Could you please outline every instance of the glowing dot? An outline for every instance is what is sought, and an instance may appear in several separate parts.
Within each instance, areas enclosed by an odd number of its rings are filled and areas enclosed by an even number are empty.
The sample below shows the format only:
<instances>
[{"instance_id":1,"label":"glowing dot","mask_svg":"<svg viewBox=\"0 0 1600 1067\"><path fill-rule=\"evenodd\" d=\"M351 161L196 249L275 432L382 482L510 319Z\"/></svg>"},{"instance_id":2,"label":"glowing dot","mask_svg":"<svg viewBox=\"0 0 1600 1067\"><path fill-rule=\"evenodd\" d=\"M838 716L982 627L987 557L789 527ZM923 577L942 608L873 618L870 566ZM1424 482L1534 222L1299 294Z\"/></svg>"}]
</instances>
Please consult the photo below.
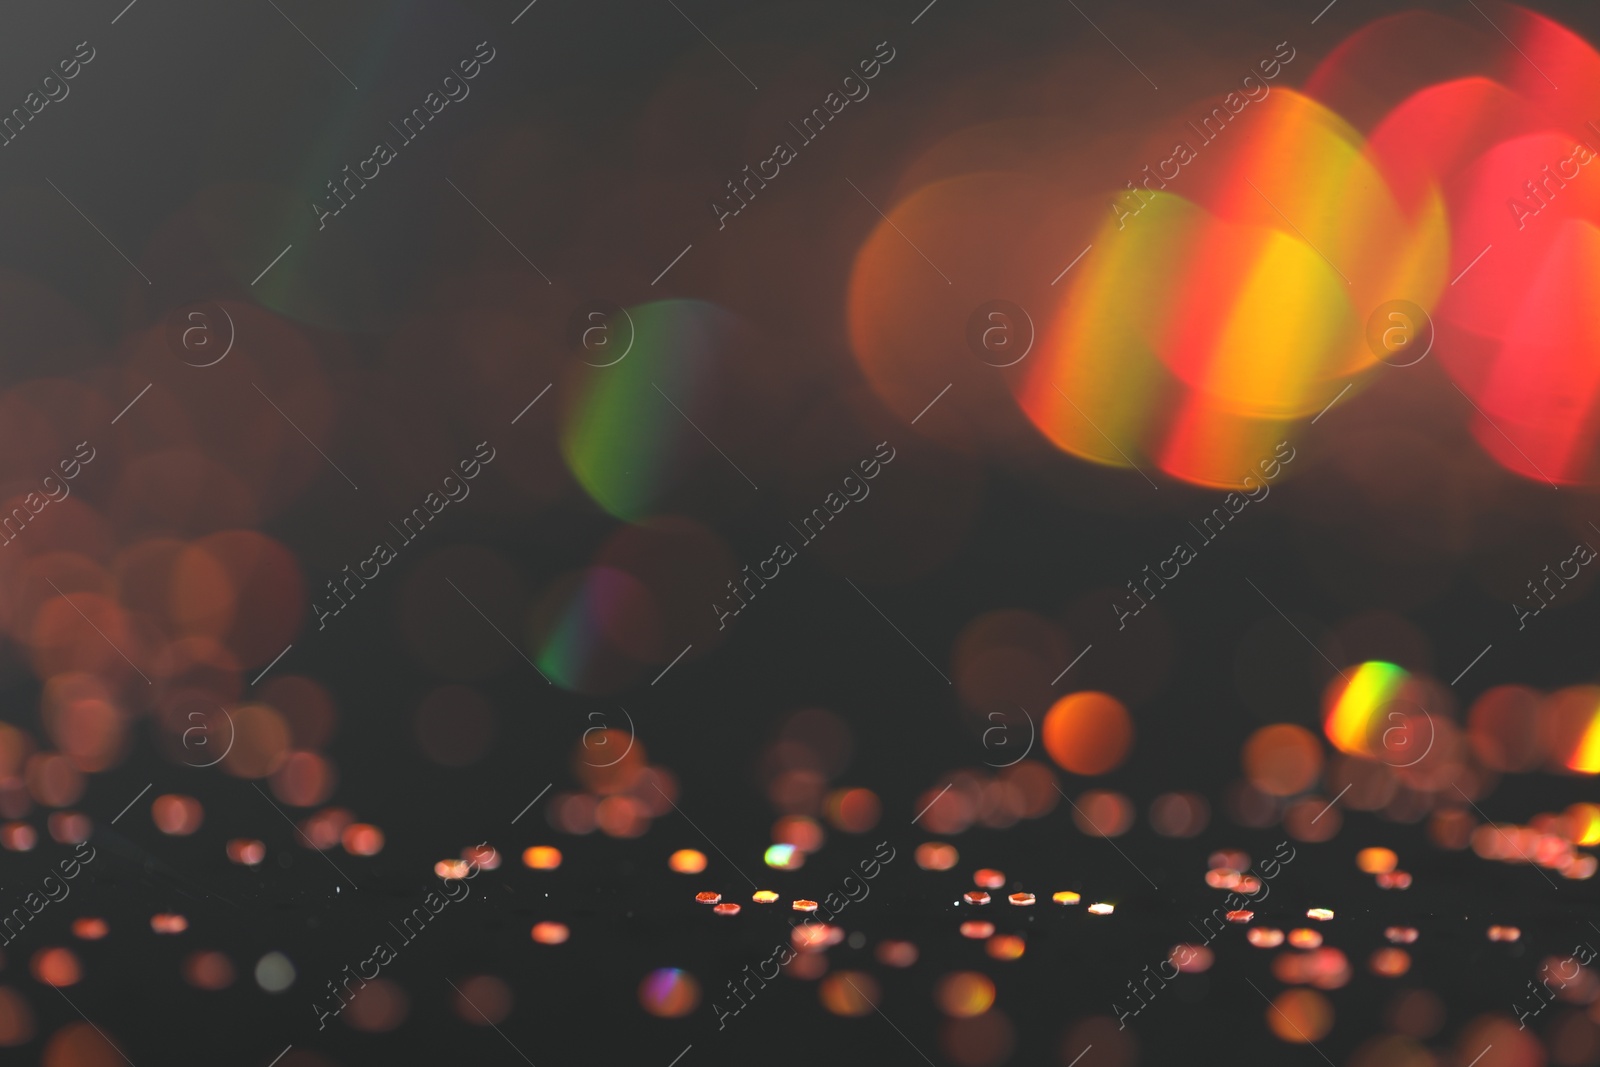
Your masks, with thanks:
<instances>
[{"instance_id":1,"label":"glowing dot","mask_svg":"<svg viewBox=\"0 0 1600 1067\"><path fill-rule=\"evenodd\" d=\"M1411 959L1406 950L1390 947L1375 950L1369 961L1370 970L1375 974L1384 977L1398 977L1405 974L1410 969Z\"/></svg>"},{"instance_id":2,"label":"glowing dot","mask_svg":"<svg viewBox=\"0 0 1600 1067\"><path fill-rule=\"evenodd\" d=\"M834 792L827 798L825 809L829 819L840 830L853 833L863 833L876 825L881 815L881 803L875 793L865 788L852 788Z\"/></svg>"},{"instance_id":3,"label":"glowing dot","mask_svg":"<svg viewBox=\"0 0 1600 1067\"><path fill-rule=\"evenodd\" d=\"M1386 939L1395 944L1407 944L1415 942L1420 934L1414 927L1400 926L1389 926L1384 931Z\"/></svg>"},{"instance_id":4,"label":"glowing dot","mask_svg":"<svg viewBox=\"0 0 1600 1067\"><path fill-rule=\"evenodd\" d=\"M1328 921L1334 918L1334 913L1331 909L1323 908L1312 908L1307 910L1306 914L1308 918L1319 921Z\"/></svg>"},{"instance_id":5,"label":"glowing dot","mask_svg":"<svg viewBox=\"0 0 1600 1067\"><path fill-rule=\"evenodd\" d=\"M175 913L159 913L151 916L150 924L153 931L158 934L178 934L187 930L188 922L185 916Z\"/></svg>"},{"instance_id":6,"label":"glowing dot","mask_svg":"<svg viewBox=\"0 0 1600 1067\"><path fill-rule=\"evenodd\" d=\"M161 832L171 835L190 835L199 828L203 819L203 809L199 801L192 797L175 794L158 796L151 804L152 819Z\"/></svg>"},{"instance_id":7,"label":"glowing dot","mask_svg":"<svg viewBox=\"0 0 1600 1067\"><path fill-rule=\"evenodd\" d=\"M465 860L449 858L437 862L434 866L434 872L438 878L461 880L467 877L471 869Z\"/></svg>"},{"instance_id":8,"label":"glowing dot","mask_svg":"<svg viewBox=\"0 0 1600 1067\"><path fill-rule=\"evenodd\" d=\"M707 858L704 853L694 849L683 849L673 852L670 856L668 862L669 868L675 872L685 874L697 874L703 872L707 865Z\"/></svg>"},{"instance_id":9,"label":"glowing dot","mask_svg":"<svg viewBox=\"0 0 1600 1067\"><path fill-rule=\"evenodd\" d=\"M254 977L259 987L269 993L280 993L291 987L296 977L296 971L291 961L281 952L274 951L261 956L254 969Z\"/></svg>"},{"instance_id":10,"label":"glowing dot","mask_svg":"<svg viewBox=\"0 0 1600 1067\"><path fill-rule=\"evenodd\" d=\"M752 902L760 904L769 904L776 903L779 899L779 893L769 890L757 890L752 895Z\"/></svg>"},{"instance_id":11,"label":"glowing dot","mask_svg":"<svg viewBox=\"0 0 1600 1067\"><path fill-rule=\"evenodd\" d=\"M74 985L82 979L82 969L76 956L70 949L60 948L43 948L34 954L31 961L31 970L35 979L42 984L57 987Z\"/></svg>"},{"instance_id":12,"label":"glowing dot","mask_svg":"<svg viewBox=\"0 0 1600 1067\"><path fill-rule=\"evenodd\" d=\"M1053 902L1059 905L1073 905L1078 904L1081 900L1081 896L1078 892L1070 891L1058 891L1053 893L1051 898Z\"/></svg>"},{"instance_id":13,"label":"glowing dot","mask_svg":"<svg viewBox=\"0 0 1600 1067\"><path fill-rule=\"evenodd\" d=\"M990 893L980 890L967 891L963 895L963 900L970 905L987 905L990 901Z\"/></svg>"},{"instance_id":14,"label":"glowing dot","mask_svg":"<svg viewBox=\"0 0 1600 1067\"><path fill-rule=\"evenodd\" d=\"M1026 947L1025 940L1021 936L1006 934L998 934L988 939L986 946L986 952L991 958L1008 961L1018 959L1024 955Z\"/></svg>"},{"instance_id":15,"label":"glowing dot","mask_svg":"<svg viewBox=\"0 0 1600 1067\"><path fill-rule=\"evenodd\" d=\"M818 906L817 902L805 899L795 899L791 905L793 910L803 912L815 912Z\"/></svg>"},{"instance_id":16,"label":"glowing dot","mask_svg":"<svg viewBox=\"0 0 1600 1067\"><path fill-rule=\"evenodd\" d=\"M509 1017L513 1009L514 999L512 991L505 981L491 975L478 975L462 980L451 1005L460 1019L474 1026L493 1026Z\"/></svg>"},{"instance_id":17,"label":"glowing dot","mask_svg":"<svg viewBox=\"0 0 1600 1067\"><path fill-rule=\"evenodd\" d=\"M1080 692L1063 697L1047 713L1041 732L1046 751L1055 762L1064 769L1080 775L1099 775L1112 770L1124 761L1133 739L1132 721L1124 705L1115 698L1101 692Z\"/></svg>"},{"instance_id":18,"label":"glowing dot","mask_svg":"<svg viewBox=\"0 0 1600 1067\"><path fill-rule=\"evenodd\" d=\"M875 954L878 961L886 966L901 968L911 967L917 961L919 953L915 945L909 941L887 940L878 944Z\"/></svg>"},{"instance_id":19,"label":"glowing dot","mask_svg":"<svg viewBox=\"0 0 1600 1067\"><path fill-rule=\"evenodd\" d=\"M501 864L501 857L497 850L485 844L468 846L463 849L460 856L470 864L474 864L483 870L494 870L499 868Z\"/></svg>"},{"instance_id":20,"label":"glowing dot","mask_svg":"<svg viewBox=\"0 0 1600 1067\"><path fill-rule=\"evenodd\" d=\"M1487 935L1489 940L1499 942L1514 942L1520 940L1521 934L1520 929L1514 926L1493 925L1488 928Z\"/></svg>"},{"instance_id":21,"label":"glowing dot","mask_svg":"<svg viewBox=\"0 0 1600 1067\"><path fill-rule=\"evenodd\" d=\"M532 846L525 850L522 857L524 863L528 868L538 870L552 870L558 868L562 861L562 854L559 849L551 846Z\"/></svg>"},{"instance_id":22,"label":"glowing dot","mask_svg":"<svg viewBox=\"0 0 1600 1067\"><path fill-rule=\"evenodd\" d=\"M1230 868L1221 867L1208 870L1205 877L1206 884L1212 888L1223 889L1233 889L1237 887L1241 879L1239 872Z\"/></svg>"},{"instance_id":23,"label":"glowing dot","mask_svg":"<svg viewBox=\"0 0 1600 1067\"><path fill-rule=\"evenodd\" d=\"M721 894L713 891L703 891L697 893L695 897L696 901L703 904L714 905L718 904L721 900Z\"/></svg>"},{"instance_id":24,"label":"glowing dot","mask_svg":"<svg viewBox=\"0 0 1600 1067\"><path fill-rule=\"evenodd\" d=\"M260 864L265 857L266 851L264 843L258 840L241 838L230 840L226 846L226 852L230 860L234 863L247 866L255 866Z\"/></svg>"},{"instance_id":25,"label":"glowing dot","mask_svg":"<svg viewBox=\"0 0 1600 1067\"><path fill-rule=\"evenodd\" d=\"M1272 948L1281 945L1285 939L1282 931L1274 928L1262 927L1253 927L1247 931L1246 938L1251 945L1260 948Z\"/></svg>"},{"instance_id":26,"label":"glowing dot","mask_svg":"<svg viewBox=\"0 0 1600 1067\"><path fill-rule=\"evenodd\" d=\"M1114 904L1103 902L1097 902L1089 905L1087 910L1090 914L1099 915L1111 915L1114 911Z\"/></svg>"},{"instance_id":27,"label":"glowing dot","mask_svg":"<svg viewBox=\"0 0 1600 1067\"><path fill-rule=\"evenodd\" d=\"M1017 892L1009 895L1008 899L1011 904L1015 906L1033 906L1036 902L1036 895L1030 892Z\"/></svg>"},{"instance_id":28,"label":"glowing dot","mask_svg":"<svg viewBox=\"0 0 1600 1067\"><path fill-rule=\"evenodd\" d=\"M56 841L69 844L77 844L88 840L92 829L92 822L87 816L80 813L67 811L58 811L48 816L47 823L50 834Z\"/></svg>"},{"instance_id":29,"label":"glowing dot","mask_svg":"<svg viewBox=\"0 0 1600 1067\"><path fill-rule=\"evenodd\" d=\"M557 945L566 942L569 938L571 932L565 924L553 921L542 921L533 925L530 932L532 940L541 944L550 945Z\"/></svg>"},{"instance_id":30,"label":"glowing dot","mask_svg":"<svg viewBox=\"0 0 1600 1067\"><path fill-rule=\"evenodd\" d=\"M1248 923L1254 918L1254 912L1246 909L1235 909L1227 912L1225 917L1228 921L1241 924Z\"/></svg>"},{"instance_id":31,"label":"glowing dot","mask_svg":"<svg viewBox=\"0 0 1600 1067\"><path fill-rule=\"evenodd\" d=\"M818 993L823 1006L832 1014L847 1017L859 1017L872 1013L880 996L879 984L869 975L861 972L841 971L826 978L819 986Z\"/></svg>"},{"instance_id":32,"label":"glowing dot","mask_svg":"<svg viewBox=\"0 0 1600 1067\"><path fill-rule=\"evenodd\" d=\"M1332 1006L1322 994L1309 990L1288 990L1278 996L1265 1013L1268 1026L1280 1040L1290 1043L1310 1043L1321 1039L1330 1031L1334 1018Z\"/></svg>"},{"instance_id":33,"label":"glowing dot","mask_svg":"<svg viewBox=\"0 0 1600 1067\"><path fill-rule=\"evenodd\" d=\"M1569 826L1569 833L1574 844L1582 846L1592 846L1600 843L1600 805L1580 802L1570 806L1565 813Z\"/></svg>"},{"instance_id":34,"label":"glowing dot","mask_svg":"<svg viewBox=\"0 0 1600 1067\"><path fill-rule=\"evenodd\" d=\"M824 923L798 926L791 930L791 942L799 952L819 952L844 940L842 928Z\"/></svg>"},{"instance_id":35,"label":"glowing dot","mask_svg":"<svg viewBox=\"0 0 1600 1067\"><path fill-rule=\"evenodd\" d=\"M1297 928L1288 933L1288 942L1293 947L1303 949L1313 949L1319 947L1322 943L1322 935L1317 931L1307 928Z\"/></svg>"},{"instance_id":36,"label":"glowing dot","mask_svg":"<svg viewBox=\"0 0 1600 1067\"><path fill-rule=\"evenodd\" d=\"M345 828L341 838L343 846L348 853L358 856L374 856L383 849L385 841L384 834L378 827L363 823L353 823Z\"/></svg>"},{"instance_id":37,"label":"glowing dot","mask_svg":"<svg viewBox=\"0 0 1600 1067\"><path fill-rule=\"evenodd\" d=\"M109 926L103 918L86 916L75 919L71 927L73 935L83 940L101 940L109 934Z\"/></svg>"},{"instance_id":38,"label":"glowing dot","mask_svg":"<svg viewBox=\"0 0 1600 1067\"><path fill-rule=\"evenodd\" d=\"M720 916L735 916L739 914L741 910L740 904L730 902L716 903L712 910L716 914Z\"/></svg>"},{"instance_id":39,"label":"glowing dot","mask_svg":"<svg viewBox=\"0 0 1600 1067\"><path fill-rule=\"evenodd\" d=\"M790 870L798 868L804 861L804 853L793 844L780 842L773 844L766 849L764 856L764 862L770 867L777 869Z\"/></svg>"},{"instance_id":40,"label":"glowing dot","mask_svg":"<svg viewBox=\"0 0 1600 1067\"><path fill-rule=\"evenodd\" d=\"M677 968L662 968L651 972L642 980L638 990L640 1002L647 1012L658 1017L673 1018L685 1016L694 1010L700 999L700 985L693 976Z\"/></svg>"},{"instance_id":41,"label":"glowing dot","mask_svg":"<svg viewBox=\"0 0 1600 1067\"><path fill-rule=\"evenodd\" d=\"M955 1018L970 1018L983 1014L994 1004L995 990L993 982L986 976L977 972L955 972L942 978L935 990L934 999L944 1013Z\"/></svg>"},{"instance_id":42,"label":"glowing dot","mask_svg":"<svg viewBox=\"0 0 1600 1067\"><path fill-rule=\"evenodd\" d=\"M925 870L948 870L955 866L959 860L959 853L953 846L939 842L925 842L915 849L915 861L919 867Z\"/></svg>"},{"instance_id":43,"label":"glowing dot","mask_svg":"<svg viewBox=\"0 0 1600 1067\"><path fill-rule=\"evenodd\" d=\"M23 852L30 851L36 846L38 838L37 831L29 824L22 822L12 822L0 827L0 846L8 850Z\"/></svg>"},{"instance_id":44,"label":"glowing dot","mask_svg":"<svg viewBox=\"0 0 1600 1067\"><path fill-rule=\"evenodd\" d=\"M1002 871L985 868L974 872L973 879L975 886L986 889L1000 889L1005 885L1006 877Z\"/></svg>"},{"instance_id":45,"label":"glowing dot","mask_svg":"<svg viewBox=\"0 0 1600 1067\"><path fill-rule=\"evenodd\" d=\"M962 936L974 940L981 940L992 936L995 931L994 923L978 920L971 920L961 924L959 929Z\"/></svg>"},{"instance_id":46,"label":"glowing dot","mask_svg":"<svg viewBox=\"0 0 1600 1067\"><path fill-rule=\"evenodd\" d=\"M196 988L209 991L217 991L232 985L235 979L234 967L228 957L218 951L198 951L186 957L182 965L182 972L186 981Z\"/></svg>"},{"instance_id":47,"label":"glowing dot","mask_svg":"<svg viewBox=\"0 0 1600 1067\"><path fill-rule=\"evenodd\" d=\"M1289 797L1305 791L1316 779L1322 768L1324 751L1318 740L1310 731L1294 724L1278 723L1259 728L1246 742L1240 758L1246 778L1259 790L1272 796Z\"/></svg>"},{"instance_id":48,"label":"glowing dot","mask_svg":"<svg viewBox=\"0 0 1600 1067\"><path fill-rule=\"evenodd\" d=\"M1386 848L1371 847L1362 849L1357 853L1356 860L1358 868L1365 873L1376 875L1394 871L1398 862L1396 853Z\"/></svg>"}]
</instances>

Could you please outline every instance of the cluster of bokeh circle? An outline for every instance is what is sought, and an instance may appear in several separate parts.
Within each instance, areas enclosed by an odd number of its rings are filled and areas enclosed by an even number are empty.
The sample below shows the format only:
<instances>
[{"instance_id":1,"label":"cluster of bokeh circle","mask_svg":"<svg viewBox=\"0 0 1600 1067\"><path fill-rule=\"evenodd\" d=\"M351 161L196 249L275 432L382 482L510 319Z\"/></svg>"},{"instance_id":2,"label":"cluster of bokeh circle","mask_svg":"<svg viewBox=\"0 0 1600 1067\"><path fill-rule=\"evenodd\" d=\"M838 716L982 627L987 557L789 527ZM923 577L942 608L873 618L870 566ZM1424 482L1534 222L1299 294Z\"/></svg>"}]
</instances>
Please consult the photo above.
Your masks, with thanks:
<instances>
[{"instance_id":1,"label":"cluster of bokeh circle","mask_svg":"<svg viewBox=\"0 0 1600 1067\"><path fill-rule=\"evenodd\" d=\"M1329 52L1297 89L1269 82L1289 70L1296 50L1286 41L1239 90L1180 106L1171 120L1134 143L1051 144L1048 129L1015 122L956 132L916 163L887 218L858 250L849 293L849 330L859 364L883 400L908 420L953 378L971 390L1010 391L1016 412L1054 447L1098 465L1153 468L1194 485L1235 488L1257 458L1383 371L1437 357L1476 442L1498 463L1520 476L1552 484L1593 485L1600 480L1595 414L1600 391L1587 355L1596 327L1587 295L1600 216L1600 187L1588 170L1600 141L1589 107L1600 84L1600 54L1569 29L1523 8L1496 3L1458 18L1420 11L1391 15L1367 25ZM961 305L930 264L952 265L963 290L986 287L1005 298ZM973 385L972 355L1001 372L1003 385ZM1439 43L1426 62L1415 60L1415 42ZM989 432L1015 434L995 408Z\"/></svg>"}]
</instances>

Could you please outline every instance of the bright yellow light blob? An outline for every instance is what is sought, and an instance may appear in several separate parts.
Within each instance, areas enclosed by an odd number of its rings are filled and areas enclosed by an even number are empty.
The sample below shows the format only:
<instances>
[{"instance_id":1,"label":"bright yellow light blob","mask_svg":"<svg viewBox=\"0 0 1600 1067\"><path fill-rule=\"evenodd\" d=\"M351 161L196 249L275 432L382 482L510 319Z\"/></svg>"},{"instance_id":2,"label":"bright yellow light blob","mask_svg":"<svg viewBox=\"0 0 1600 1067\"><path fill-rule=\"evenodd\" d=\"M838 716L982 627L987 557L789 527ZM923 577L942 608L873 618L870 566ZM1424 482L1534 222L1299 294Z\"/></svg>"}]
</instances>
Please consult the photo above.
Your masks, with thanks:
<instances>
[{"instance_id":1,"label":"bright yellow light blob","mask_svg":"<svg viewBox=\"0 0 1600 1067\"><path fill-rule=\"evenodd\" d=\"M1331 743L1343 753L1368 756L1373 753L1374 727L1383 721L1384 710L1395 698L1409 678L1409 674L1397 665L1381 661L1370 661L1360 665L1343 680L1325 715L1324 732Z\"/></svg>"}]
</instances>

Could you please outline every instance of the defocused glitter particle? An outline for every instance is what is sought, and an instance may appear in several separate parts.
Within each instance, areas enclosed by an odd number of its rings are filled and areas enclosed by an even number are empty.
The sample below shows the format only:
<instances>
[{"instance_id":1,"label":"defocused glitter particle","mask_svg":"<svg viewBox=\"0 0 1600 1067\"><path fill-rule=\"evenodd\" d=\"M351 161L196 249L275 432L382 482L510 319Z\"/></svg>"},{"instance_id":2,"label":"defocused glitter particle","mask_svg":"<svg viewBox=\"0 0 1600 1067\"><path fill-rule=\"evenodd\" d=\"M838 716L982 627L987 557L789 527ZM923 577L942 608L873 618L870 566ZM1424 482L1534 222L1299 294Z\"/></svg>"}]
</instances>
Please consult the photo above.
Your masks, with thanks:
<instances>
[{"instance_id":1,"label":"defocused glitter particle","mask_svg":"<svg viewBox=\"0 0 1600 1067\"><path fill-rule=\"evenodd\" d=\"M768 847L764 854L764 861L766 865L775 869L792 870L801 866L804 861L805 854L794 845L787 843L775 843Z\"/></svg>"},{"instance_id":2,"label":"defocused glitter particle","mask_svg":"<svg viewBox=\"0 0 1600 1067\"><path fill-rule=\"evenodd\" d=\"M1025 954L1026 944L1022 937L1009 934L998 934L989 938L986 945L986 952L992 959L1009 961L1021 958Z\"/></svg>"},{"instance_id":3,"label":"defocused glitter particle","mask_svg":"<svg viewBox=\"0 0 1600 1067\"><path fill-rule=\"evenodd\" d=\"M523 852L523 862L528 868L538 870L552 870L558 868L562 861L562 854L559 849L551 846L531 846Z\"/></svg>"},{"instance_id":4,"label":"defocused glitter particle","mask_svg":"<svg viewBox=\"0 0 1600 1067\"><path fill-rule=\"evenodd\" d=\"M1356 862L1359 869L1365 873L1376 875L1394 871L1399 859L1392 850L1386 848L1370 847L1361 850L1357 853Z\"/></svg>"},{"instance_id":5,"label":"defocused glitter particle","mask_svg":"<svg viewBox=\"0 0 1600 1067\"><path fill-rule=\"evenodd\" d=\"M1319 947L1323 940L1322 936L1318 931L1307 928L1297 928L1290 931L1288 935L1288 942L1293 947L1303 949L1313 949Z\"/></svg>"},{"instance_id":6,"label":"defocused glitter particle","mask_svg":"<svg viewBox=\"0 0 1600 1067\"><path fill-rule=\"evenodd\" d=\"M564 943L569 939L570 931L566 924L553 921L542 921L533 925L530 932L531 939L536 942L547 945L556 945Z\"/></svg>"},{"instance_id":7,"label":"defocused glitter particle","mask_svg":"<svg viewBox=\"0 0 1600 1067\"><path fill-rule=\"evenodd\" d=\"M983 868L974 872L973 879L975 885L983 889L1002 889L1006 882L1006 877L1003 872L995 869Z\"/></svg>"},{"instance_id":8,"label":"defocused glitter particle","mask_svg":"<svg viewBox=\"0 0 1600 1067\"><path fill-rule=\"evenodd\" d=\"M651 972L642 980L638 990L638 997L645 1010L656 1017L675 1018L687 1015L698 1006L700 999L700 985L693 976L677 968L662 968Z\"/></svg>"},{"instance_id":9,"label":"defocused glitter particle","mask_svg":"<svg viewBox=\"0 0 1600 1067\"><path fill-rule=\"evenodd\" d=\"M901 968L911 967L917 961L919 954L917 947L912 942L896 940L885 940L878 945L875 954L879 962L886 966Z\"/></svg>"},{"instance_id":10,"label":"defocused glitter particle","mask_svg":"<svg viewBox=\"0 0 1600 1067\"><path fill-rule=\"evenodd\" d=\"M934 992L935 1002L945 1014L958 1018L968 1018L983 1014L994 1004L995 986L987 976L977 972L954 972L941 979Z\"/></svg>"},{"instance_id":11,"label":"defocused glitter particle","mask_svg":"<svg viewBox=\"0 0 1600 1067\"><path fill-rule=\"evenodd\" d=\"M846 1017L858 1017L871 1014L880 995L878 983L870 974L854 971L840 971L824 979L818 987L819 998L826 1010L835 1015Z\"/></svg>"},{"instance_id":12,"label":"defocused glitter particle","mask_svg":"<svg viewBox=\"0 0 1600 1067\"><path fill-rule=\"evenodd\" d=\"M72 925L72 931L75 936L83 940L100 940L107 936L110 927L103 918L86 916L75 919Z\"/></svg>"},{"instance_id":13,"label":"defocused glitter particle","mask_svg":"<svg viewBox=\"0 0 1600 1067\"><path fill-rule=\"evenodd\" d=\"M1078 904L1081 900L1081 894L1074 891L1058 891L1053 893L1051 898L1053 902L1059 905L1073 905Z\"/></svg>"},{"instance_id":14,"label":"defocused glitter particle","mask_svg":"<svg viewBox=\"0 0 1600 1067\"><path fill-rule=\"evenodd\" d=\"M262 956L258 961L254 970L254 977L260 988L269 993L281 993L292 986L296 977L295 969L289 958L280 952L273 951Z\"/></svg>"},{"instance_id":15,"label":"defocused glitter particle","mask_svg":"<svg viewBox=\"0 0 1600 1067\"><path fill-rule=\"evenodd\" d=\"M1502 925L1492 925L1488 928L1487 935L1489 940L1497 942L1514 942L1520 940L1521 932L1518 927Z\"/></svg>"},{"instance_id":16,"label":"defocused glitter particle","mask_svg":"<svg viewBox=\"0 0 1600 1067\"><path fill-rule=\"evenodd\" d=\"M925 842L917 847L914 855L915 861L921 869L942 871L952 869L959 861L959 853L953 846L939 842Z\"/></svg>"},{"instance_id":17,"label":"defocused glitter particle","mask_svg":"<svg viewBox=\"0 0 1600 1067\"><path fill-rule=\"evenodd\" d=\"M1373 973L1383 977L1393 978L1404 975L1410 969L1411 959L1407 952L1399 948L1387 947L1376 950L1370 958L1369 965Z\"/></svg>"},{"instance_id":18,"label":"defocused glitter particle","mask_svg":"<svg viewBox=\"0 0 1600 1067\"><path fill-rule=\"evenodd\" d=\"M1259 948L1272 948L1281 945L1285 939L1282 931L1274 928L1264 927L1253 927L1246 932L1247 941L1252 945Z\"/></svg>"},{"instance_id":19,"label":"defocused glitter particle","mask_svg":"<svg viewBox=\"0 0 1600 1067\"><path fill-rule=\"evenodd\" d=\"M685 874L697 874L703 872L707 865L707 858L704 853L694 849L681 849L672 853L669 857L668 864L670 869L675 872Z\"/></svg>"},{"instance_id":20,"label":"defocused glitter particle","mask_svg":"<svg viewBox=\"0 0 1600 1067\"><path fill-rule=\"evenodd\" d=\"M960 924L959 930L962 936L969 939L980 940L985 939L993 935L995 931L994 923L980 920L970 920Z\"/></svg>"},{"instance_id":21,"label":"defocused glitter particle","mask_svg":"<svg viewBox=\"0 0 1600 1067\"><path fill-rule=\"evenodd\" d=\"M1303 1044L1318 1041L1331 1030L1334 1016L1332 1005L1319 993L1309 990L1289 990L1279 994L1266 1011L1266 1019L1269 1027L1278 1038L1286 1042Z\"/></svg>"}]
</instances>

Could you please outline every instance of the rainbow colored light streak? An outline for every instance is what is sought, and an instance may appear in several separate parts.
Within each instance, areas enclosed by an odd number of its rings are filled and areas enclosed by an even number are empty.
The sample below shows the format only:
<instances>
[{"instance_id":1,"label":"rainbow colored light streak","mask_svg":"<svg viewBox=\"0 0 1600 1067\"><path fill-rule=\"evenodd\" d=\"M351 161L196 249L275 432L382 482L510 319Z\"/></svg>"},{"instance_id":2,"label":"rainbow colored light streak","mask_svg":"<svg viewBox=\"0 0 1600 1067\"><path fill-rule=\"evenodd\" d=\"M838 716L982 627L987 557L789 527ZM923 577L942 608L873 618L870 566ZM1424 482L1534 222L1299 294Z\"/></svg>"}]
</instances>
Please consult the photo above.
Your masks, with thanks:
<instances>
[{"instance_id":1,"label":"rainbow colored light streak","mask_svg":"<svg viewBox=\"0 0 1600 1067\"><path fill-rule=\"evenodd\" d=\"M1410 677L1409 673L1395 664L1382 661L1368 661L1360 665L1341 682L1325 714L1324 732L1330 742L1341 752L1356 755L1371 755L1375 750L1373 743L1385 718L1385 710L1400 693Z\"/></svg>"}]
</instances>

